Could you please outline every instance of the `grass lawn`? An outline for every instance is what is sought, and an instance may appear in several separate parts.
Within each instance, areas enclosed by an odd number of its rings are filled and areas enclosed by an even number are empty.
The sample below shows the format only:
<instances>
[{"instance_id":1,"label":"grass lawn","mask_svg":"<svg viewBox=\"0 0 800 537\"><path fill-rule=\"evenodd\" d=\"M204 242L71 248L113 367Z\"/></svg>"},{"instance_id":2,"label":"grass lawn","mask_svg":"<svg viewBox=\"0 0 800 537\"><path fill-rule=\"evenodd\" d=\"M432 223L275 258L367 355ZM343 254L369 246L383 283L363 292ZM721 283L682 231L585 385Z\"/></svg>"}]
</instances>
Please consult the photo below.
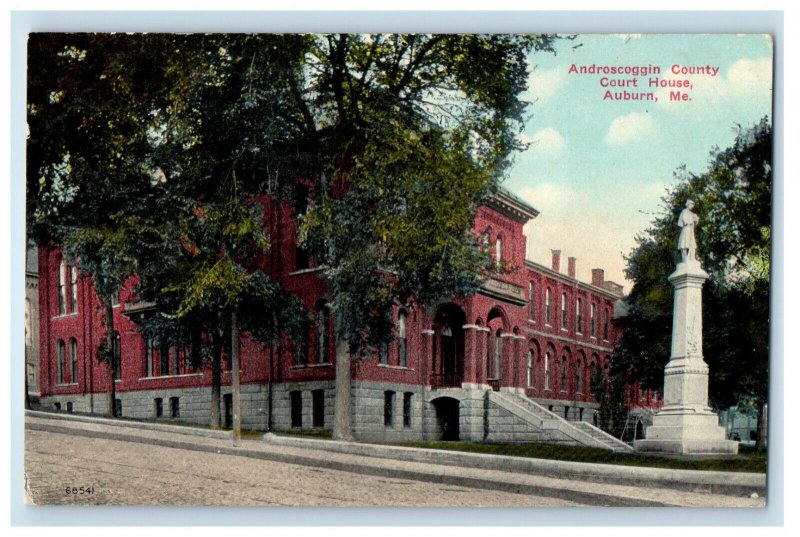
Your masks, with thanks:
<instances>
[{"instance_id":1,"label":"grass lawn","mask_svg":"<svg viewBox=\"0 0 800 537\"><path fill-rule=\"evenodd\" d=\"M490 454L580 462L694 470L766 473L766 453L742 446L739 455L734 458L708 458L691 460L650 455L619 453L612 453L605 450L596 448L534 443L517 444L513 443L426 442L404 442L390 444L403 446Z\"/></svg>"}]
</instances>

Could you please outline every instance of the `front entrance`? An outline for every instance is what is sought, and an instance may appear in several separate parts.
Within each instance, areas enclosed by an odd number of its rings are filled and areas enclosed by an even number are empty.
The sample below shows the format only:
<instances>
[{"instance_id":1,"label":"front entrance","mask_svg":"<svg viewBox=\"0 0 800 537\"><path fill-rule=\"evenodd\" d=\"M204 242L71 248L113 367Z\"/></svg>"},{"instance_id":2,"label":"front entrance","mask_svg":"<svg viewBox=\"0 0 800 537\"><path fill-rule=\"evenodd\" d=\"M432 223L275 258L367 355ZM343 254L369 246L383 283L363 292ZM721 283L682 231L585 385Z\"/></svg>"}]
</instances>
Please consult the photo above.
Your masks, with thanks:
<instances>
[{"instance_id":1,"label":"front entrance","mask_svg":"<svg viewBox=\"0 0 800 537\"><path fill-rule=\"evenodd\" d=\"M437 399L432 402L436 410L437 420L441 434L441 439L445 441L457 441L460 439L459 424L459 400L448 397L443 397Z\"/></svg>"}]
</instances>

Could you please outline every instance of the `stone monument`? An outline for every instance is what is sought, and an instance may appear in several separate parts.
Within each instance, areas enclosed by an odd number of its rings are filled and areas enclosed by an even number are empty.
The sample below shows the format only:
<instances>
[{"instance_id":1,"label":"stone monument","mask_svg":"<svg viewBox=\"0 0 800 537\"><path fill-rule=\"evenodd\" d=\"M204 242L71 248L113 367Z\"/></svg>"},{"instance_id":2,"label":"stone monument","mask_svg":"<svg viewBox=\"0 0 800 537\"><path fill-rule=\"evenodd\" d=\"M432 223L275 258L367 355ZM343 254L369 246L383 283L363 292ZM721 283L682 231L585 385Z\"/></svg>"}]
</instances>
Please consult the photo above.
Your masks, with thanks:
<instances>
[{"instance_id":1,"label":"stone monument","mask_svg":"<svg viewBox=\"0 0 800 537\"><path fill-rule=\"evenodd\" d=\"M718 417L708 405L708 379L709 369L702 356L702 287L709 276L702 268L696 254L695 228L700 219L692 210L695 204L689 199L677 222L681 230L678 246L682 259L668 279L675 289L674 294L673 328L670 360L665 368L664 393L664 406L654 417L653 424L645 430L645 439L635 441L634 446L637 451L694 455L709 454L737 454L738 442L726 439L726 429L719 425Z\"/></svg>"}]
</instances>

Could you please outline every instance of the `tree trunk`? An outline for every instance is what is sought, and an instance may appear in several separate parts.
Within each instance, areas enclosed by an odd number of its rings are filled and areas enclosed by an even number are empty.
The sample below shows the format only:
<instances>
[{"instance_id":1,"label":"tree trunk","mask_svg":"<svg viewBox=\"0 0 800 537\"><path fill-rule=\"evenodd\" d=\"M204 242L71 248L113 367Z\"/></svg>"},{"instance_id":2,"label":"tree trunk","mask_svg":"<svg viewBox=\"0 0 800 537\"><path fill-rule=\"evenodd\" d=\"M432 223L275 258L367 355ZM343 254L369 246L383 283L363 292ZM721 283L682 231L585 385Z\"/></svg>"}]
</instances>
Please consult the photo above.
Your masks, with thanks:
<instances>
[{"instance_id":1,"label":"tree trunk","mask_svg":"<svg viewBox=\"0 0 800 537\"><path fill-rule=\"evenodd\" d=\"M118 365L117 362L115 349L113 311L112 298L109 296L104 297L105 307L105 318L107 345L109 352L109 366L110 388L108 413L110 417L116 417L116 374Z\"/></svg>"},{"instance_id":2,"label":"tree trunk","mask_svg":"<svg viewBox=\"0 0 800 537\"><path fill-rule=\"evenodd\" d=\"M352 426L351 385L351 361L349 344L345 339L338 337L338 330L337 332L336 348L335 381L335 398L334 419L333 438L336 440L349 441L353 441Z\"/></svg>"},{"instance_id":3,"label":"tree trunk","mask_svg":"<svg viewBox=\"0 0 800 537\"><path fill-rule=\"evenodd\" d=\"M757 427L758 431L757 436L757 449L762 450L767 449L768 423L768 404L760 404L759 407L758 423Z\"/></svg>"},{"instance_id":4,"label":"tree trunk","mask_svg":"<svg viewBox=\"0 0 800 537\"><path fill-rule=\"evenodd\" d=\"M241 441L241 396L239 372L239 334L237 317L235 312L231 312L231 374L232 396L233 432L233 440L234 446L239 446Z\"/></svg>"},{"instance_id":5,"label":"tree trunk","mask_svg":"<svg viewBox=\"0 0 800 537\"><path fill-rule=\"evenodd\" d=\"M221 375L221 365L223 345L219 341L215 341L214 344L212 359L212 376L211 399L210 425L213 429L221 427L220 413Z\"/></svg>"}]
</instances>

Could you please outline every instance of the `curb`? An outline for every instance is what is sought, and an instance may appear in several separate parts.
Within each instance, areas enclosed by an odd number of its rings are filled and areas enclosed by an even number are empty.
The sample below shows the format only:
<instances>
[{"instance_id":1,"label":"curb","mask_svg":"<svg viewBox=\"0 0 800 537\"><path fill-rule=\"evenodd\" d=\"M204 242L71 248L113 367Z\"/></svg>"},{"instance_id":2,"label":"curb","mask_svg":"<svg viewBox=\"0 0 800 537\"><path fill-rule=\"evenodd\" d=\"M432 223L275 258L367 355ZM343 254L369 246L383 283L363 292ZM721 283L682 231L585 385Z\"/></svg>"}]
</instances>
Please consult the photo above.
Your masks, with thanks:
<instances>
[{"instance_id":1,"label":"curb","mask_svg":"<svg viewBox=\"0 0 800 537\"><path fill-rule=\"evenodd\" d=\"M766 495L766 474L670 469L575 462L475 453L397 446L390 446L339 441L289 437L266 433L262 439L269 444L291 447L307 448L386 459L439 464L544 476L631 485L659 485L667 488L689 491L704 491L729 495L749 495L754 492L762 496Z\"/></svg>"},{"instance_id":2,"label":"curb","mask_svg":"<svg viewBox=\"0 0 800 537\"><path fill-rule=\"evenodd\" d=\"M234 432L225 430L212 430L179 425L129 421L111 419L84 415L64 414L58 414L50 412L46 412L26 410L24 416L34 418L72 422L86 423L124 428L145 430L218 439L232 440Z\"/></svg>"},{"instance_id":3,"label":"curb","mask_svg":"<svg viewBox=\"0 0 800 537\"><path fill-rule=\"evenodd\" d=\"M418 481L445 485L506 492L562 499L590 506L636 507L676 507L672 504L639 498L574 490L556 487L514 483L490 479L459 476L445 473L428 472L373 466L347 462L256 450L240 447L213 446L175 440L142 437L121 433L110 433L77 429L61 425L26 423L26 429L55 433L139 443L202 452L227 455L321 468L363 475Z\"/></svg>"}]
</instances>

